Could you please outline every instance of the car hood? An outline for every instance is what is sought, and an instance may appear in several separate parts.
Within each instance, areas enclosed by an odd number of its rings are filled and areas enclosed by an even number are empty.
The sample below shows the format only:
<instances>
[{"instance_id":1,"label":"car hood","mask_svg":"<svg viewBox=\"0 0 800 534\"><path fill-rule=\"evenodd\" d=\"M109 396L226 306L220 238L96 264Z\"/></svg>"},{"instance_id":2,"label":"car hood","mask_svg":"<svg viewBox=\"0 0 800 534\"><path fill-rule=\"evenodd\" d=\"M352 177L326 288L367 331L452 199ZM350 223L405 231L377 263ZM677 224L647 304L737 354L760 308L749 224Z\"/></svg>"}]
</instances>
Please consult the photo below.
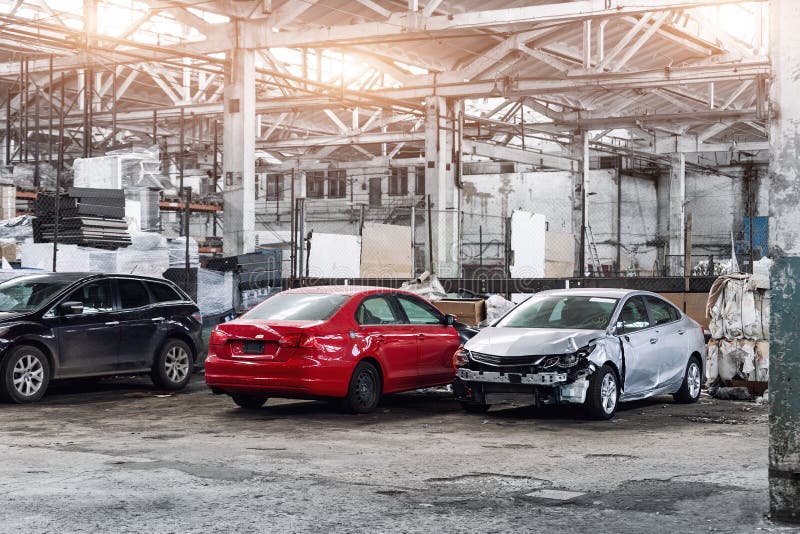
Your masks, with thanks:
<instances>
[{"instance_id":1,"label":"car hood","mask_svg":"<svg viewBox=\"0 0 800 534\"><path fill-rule=\"evenodd\" d=\"M591 340L604 335L603 330L586 330L509 328L491 327L482 330L473 338L466 343L465 348L471 351L498 356L529 356L571 353L588 344Z\"/></svg>"},{"instance_id":2,"label":"car hood","mask_svg":"<svg viewBox=\"0 0 800 534\"><path fill-rule=\"evenodd\" d=\"M24 316L27 313L15 312L0 312L0 322L5 322L10 320L14 320Z\"/></svg>"}]
</instances>

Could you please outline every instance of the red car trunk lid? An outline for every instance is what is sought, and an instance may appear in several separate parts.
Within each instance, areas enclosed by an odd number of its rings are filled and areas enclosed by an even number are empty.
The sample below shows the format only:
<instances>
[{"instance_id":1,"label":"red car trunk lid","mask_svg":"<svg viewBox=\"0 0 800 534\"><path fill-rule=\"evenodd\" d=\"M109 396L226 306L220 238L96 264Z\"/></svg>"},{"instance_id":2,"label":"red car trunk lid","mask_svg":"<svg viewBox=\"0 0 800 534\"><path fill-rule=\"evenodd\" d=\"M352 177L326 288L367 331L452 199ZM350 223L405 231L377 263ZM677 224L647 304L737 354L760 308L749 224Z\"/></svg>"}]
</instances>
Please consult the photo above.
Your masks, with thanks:
<instances>
[{"instance_id":1,"label":"red car trunk lid","mask_svg":"<svg viewBox=\"0 0 800 534\"><path fill-rule=\"evenodd\" d=\"M256 361L270 361L279 362L286 361L294 355L303 342L304 337L308 338L308 327L319 323L308 321L276 321L268 323L261 321L251 321L241 320L222 324L217 326L210 342L215 347L217 356L223 358L240 359Z\"/></svg>"}]
</instances>

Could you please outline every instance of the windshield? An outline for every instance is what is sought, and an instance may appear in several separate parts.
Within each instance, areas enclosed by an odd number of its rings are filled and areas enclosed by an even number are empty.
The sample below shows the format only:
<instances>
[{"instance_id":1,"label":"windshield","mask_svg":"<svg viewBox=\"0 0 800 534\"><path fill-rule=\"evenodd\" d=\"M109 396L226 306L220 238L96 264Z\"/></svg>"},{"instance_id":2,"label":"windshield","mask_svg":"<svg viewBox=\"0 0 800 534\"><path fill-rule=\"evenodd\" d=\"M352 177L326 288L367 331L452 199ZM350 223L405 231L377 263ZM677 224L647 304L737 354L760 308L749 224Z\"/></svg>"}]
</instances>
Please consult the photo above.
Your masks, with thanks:
<instances>
[{"instance_id":1,"label":"windshield","mask_svg":"<svg viewBox=\"0 0 800 534\"><path fill-rule=\"evenodd\" d=\"M511 311L495 326L502 327L532 328L577 329L600 330L607 328L618 299L587 296L544 295L532 297Z\"/></svg>"},{"instance_id":2,"label":"windshield","mask_svg":"<svg viewBox=\"0 0 800 534\"><path fill-rule=\"evenodd\" d=\"M48 280L44 277L37 277L33 278L25 277L10 280L0 283L0 312L25 312L37 310L48 302L53 297L67 286L70 282Z\"/></svg>"},{"instance_id":3,"label":"windshield","mask_svg":"<svg viewBox=\"0 0 800 534\"><path fill-rule=\"evenodd\" d=\"M278 293L242 316L247 319L286 320L303 320L314 321L327 320L348 300L349 296L334 294Z\"/></svg>"}]
</instances>

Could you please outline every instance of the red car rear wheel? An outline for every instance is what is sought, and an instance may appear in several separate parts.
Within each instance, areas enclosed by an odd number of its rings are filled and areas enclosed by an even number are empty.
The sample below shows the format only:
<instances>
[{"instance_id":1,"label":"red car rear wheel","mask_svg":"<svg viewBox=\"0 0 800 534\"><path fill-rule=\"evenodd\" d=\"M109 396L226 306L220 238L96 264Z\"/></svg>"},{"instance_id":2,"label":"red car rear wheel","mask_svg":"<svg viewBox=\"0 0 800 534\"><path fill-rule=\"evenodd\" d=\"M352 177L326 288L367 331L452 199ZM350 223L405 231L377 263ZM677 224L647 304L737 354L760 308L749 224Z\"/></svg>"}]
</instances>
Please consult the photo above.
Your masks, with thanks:
<instances>
[{"instance_id":1,"label":"red car rear wheel","mask_svg":"<svg viewBox=\"0 0 800 534\"><path fill-rule=\"evenodd\" d=\"M377 406L380 399L381 391L381 379L380 374L375 366L368 362L360 362L356 367L352 375L350 382L347 396L345 400L346 407L353 413L368 413L374 410Z\"/></svg>"}]
</instances>

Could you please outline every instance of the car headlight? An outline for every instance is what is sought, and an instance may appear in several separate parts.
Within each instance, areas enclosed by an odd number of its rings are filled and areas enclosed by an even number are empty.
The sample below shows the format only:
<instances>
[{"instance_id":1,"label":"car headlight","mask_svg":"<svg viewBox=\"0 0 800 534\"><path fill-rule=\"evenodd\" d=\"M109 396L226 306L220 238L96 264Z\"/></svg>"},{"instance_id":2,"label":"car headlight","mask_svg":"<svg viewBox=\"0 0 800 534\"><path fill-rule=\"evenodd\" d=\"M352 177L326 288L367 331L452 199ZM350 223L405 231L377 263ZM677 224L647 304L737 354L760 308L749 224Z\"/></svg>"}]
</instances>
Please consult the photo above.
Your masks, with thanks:
<instances>
[{"instance_id":1,"label":"car headlight","mask_svg":"<svg viewBox=\"0 0 800 534\"><path fill-rule=\"evenodd\" d=\"M577 365L591 354L595 347L595 345L590 344L579 349L573 353L560 356L558 364L559 367L570 368Z\"/></svg>"},{"instance_id":2,"label":"car headlight","mask_svg":"<svg viewBox=\"0 0 800 534\"><path fill-rule=\"evenodd\" d=\"M469 351L462 346L460 346L454 354L453 359L453 366L455 369L466 366L469 362Z\"/></svg>"},{"instance_id":3,"label":"car headlight","mask_svg":"<svg viewBox=\"0 0 800 534\"><path fill-rule=\"evenodd\" d=\"M545 358L540 364L542 368L547 369L554 367L558 364L560 360L560 356L552 356Z\"/></svg>"}]
</instances>

